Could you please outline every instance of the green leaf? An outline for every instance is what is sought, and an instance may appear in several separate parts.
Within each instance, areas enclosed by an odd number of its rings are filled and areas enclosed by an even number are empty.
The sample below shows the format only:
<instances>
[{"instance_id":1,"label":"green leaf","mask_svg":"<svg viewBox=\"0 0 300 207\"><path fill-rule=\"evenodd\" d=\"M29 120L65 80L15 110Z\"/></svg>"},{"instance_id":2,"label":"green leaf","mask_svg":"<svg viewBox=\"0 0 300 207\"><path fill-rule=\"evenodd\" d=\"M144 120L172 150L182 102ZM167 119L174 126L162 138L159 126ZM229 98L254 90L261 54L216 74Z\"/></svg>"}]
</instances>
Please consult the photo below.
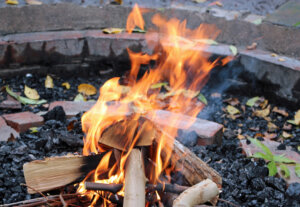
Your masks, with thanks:
<instances>
[{"instance_id":1,"label":"green leaf","mask_svg":"<svg viewBox=\"0 0 300 207\"><path fill-rule=\"evenodd\" d=\"M74 99L74 102L86 101L85 97L80 93L79 94L78 93Z\"/></svg>"},{"instance_id":2,"label":"green leaf","mask_svg":"<svg viewBox=\"0 0 300 207\"><path fill-rule=\"evenodd\" d=\"M273 155L270 149L261 142L259 140L248 137L250 138L248 138L252 143L253 144L260 148L268 155L273 157Z\"/></svg>"},{"instance_id":3,"label":"green leaf","mask_svg":"<svg viewBox=\"0 0 300 207\"><path fill-rule=\"evenodd\" d=\"M205 104L206 106L208 104L207 100L203 94L201 93L199 93L198 98L198 100Z\"/></svg>"},{"instance_id":4,"label":"green leaf","mask_svg":"<svg viewBox=\"0 0 300 207\"><path fill-rule=\"evenodd\" d=\"M235 46L231 45L229 47L233 55L236 56L238 52L237 48Z\"/></svg>"},{"instance_id":5,"label":"green leaf","mask_svg":"<svg viewBox=\"0 0 300 207\"><path fill-rule=\"evenodd\" d=\"M257 158L261 158L266 160L273 161L273 156L271 156L267 154L265 154L261 152L257 152L251 157Z\"/></svg>"},{"instance_id":6,"label":"green leaf","mask_svg":"<svg viewBox=\"0 0 300 207\"><path fill-rule=\"evenodd\" d=\"M295 120L287 120L288 123L298 126L297 125L295 121Z\"/></svg>"},{"instance_id":7,"label":"green leaf","mask_svg":"<svg viewBox=\"0 0 300 207\"><path fill-rule=\"evenodd\" d=\"M259 18L253 21L252 22L253 24L258 25L262 23L262 18Z\"/></svg>"},{"instance_id":8,"label":"green leaf","mask_svg":"<svg viewBox=\"0 0 300 207\"><path fill-rule=\"evenodd\" d=\"M256 102L261 98L257 97L254 97L250 99L246 102L246 104L247 106L252 107L254 106Z\"/></svg>"},{"instance_id":9,"label":"green leaf","mask_svg":"<svg viewBox=\"0 0 300 207\"><path fill-rule=\"evenodd\" d=\"M146 30L143 30L141 29L136 28L131 31L134 33L146 33Z\"/></svg>"},{"instance_id":10,"label":"green leaf","mask_svg":"<svg viewBox=\"0 0 300 207\"><path fill-rule=\"evenodd\" d=\"M298 162L295 167L295 173L300 179L300 165Z\"/></svg>"},{"instance_id":11,"label":"green leaf","mask_svg":"<svg viewBox=\"0 0 300 207\"><path fill-rule=\"evenodd\" d=\"M159 82L161 83L157 83L150 86L151 89L155 89L160 88L164 86L167 86L169 84L166 82Z\"/></svg>"},{"instance_id":12,"label":"green leaf","mask_svg":"<svg viewBox=\"0 0 300 207\"><path fill-rule=\"evenodd\" d=\"M281 172L283 172L284 177L287 178L290 176L290 172L287 166L283 164L280 164L279 166L281 170Z\"/></svg>"},{"instance_id":13,"label":"green leaf","mask_svg":"<svg viewBox=\"0 0 300 207\"><path fill-rule=\"evenodd\" d=\"M275 162L284 163L297 163L295 161L288 158L283 155L274 155L273 158Z\"/></svg>"},{"instance_id":14,"label":"green leaf","mask_svg":"<svg viewBox=\"0 0 300 207\"><path fill-rule=\"evenodd\" d=\"M38 131L38 127L32 127L28 129L30 130L30 133L37 133Z\"/></svg>"},{"instance_id":15,"label":"green leaf","mask_svg":"<svg viewBox=\"0 0 300 207\"><path fill-rule=\"evenodd\" d=\"M300 21L296 23L292 26L294 26L296 27L300 25Z\"/></svg>"},{"instance_id":16,"label":"green leaf","mask_svg":"<svg viewBox=\"0 0 300 207\"><path fill-rule=\"evenodd\" d=\"M276 165L274 161L270 161L272 162L269 162L267 166L269 170L269 176L273 176L277 174L277 169Z\"/></svg>"},{"instance_id":17,"label":"green leaf","mask_svg":"<svg viewBox=\"0 0 300 207\"><path fill-rule=\"evenodd\" d=\"M10 86L6 86L6 92L11 96L17 100L21 103L25 105L27 104L34 105L38 105L42 104L47 103L47 101L43 99L41 100L34 100L18 95L12 91L9 87Z\"/></svg>"}]
</instances>

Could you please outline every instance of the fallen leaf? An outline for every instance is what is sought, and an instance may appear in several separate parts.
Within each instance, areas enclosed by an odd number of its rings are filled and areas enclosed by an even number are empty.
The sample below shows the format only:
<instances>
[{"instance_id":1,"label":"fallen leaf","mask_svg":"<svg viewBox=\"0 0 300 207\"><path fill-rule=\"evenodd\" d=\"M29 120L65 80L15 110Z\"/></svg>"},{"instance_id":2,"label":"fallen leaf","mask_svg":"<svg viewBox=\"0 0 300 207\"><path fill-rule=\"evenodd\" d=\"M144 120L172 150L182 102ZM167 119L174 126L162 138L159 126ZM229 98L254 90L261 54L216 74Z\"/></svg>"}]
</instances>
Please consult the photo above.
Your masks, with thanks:
<instances>
[{"instance_id":1,"label":"fallen leaf","mask_svg":"<svg viewBox=\"0 0 300 207\"><path fill-rule=\"evenodd\" d=\"M223 5L220 1L216 1L215 4L220 7L223 7Z\"/></svg>"},{"instance_id":2,"label":"fallen leaf","mask_svg":"<svg viewBox=\"0 0 300 207\"><path fill-rule=\"evenodd\" d=\"M209 45L218 45L218 42L214 41L216 40L210 39L197 39L193 41L195 41L195 42Z\"/></svg>"},{"instance_id":3,"label":"fallen leaf","mask_svg":"<svg viewBox=\"0 0 300 207\"><path fill-rule=\"evenodd\" d=\"M257 133L253 136L256 138L259 137L263 137L265 136L261 133Z\"/></svg>"},{"instance_id":4,"label":"fallen leaf","mask_svg":"<svg viewBox=\"0 0 300 207\"><path fill-rule=\"evenodd\" d=\"M266 139L270 140L276 138L277 136L277 134L275 133L269 133L265 132L263 138Z\"/></svg>"},{"instance_id":5,"label":"fallen leaf","mask_svg":"<svg viewBox=\"0 0 300 207\"><path fill-rule=\"evenodd\" d=\"M277 57L278 55L274 53L269 54L273 57Z\"/></svg>"},{"instance_id":6,"label":"fallen leaf","mask_svg":"<svg viewBox=\"0 0 300 207\"><path fill-rule=\"evenodd\" d=\"M287 123L294 124L292 125L297 125L295 121L296 120L287 120Z\"/></svg>"},{"instance_id":7,"label":"fallen leaf","mask_svg":"<svg viewBox=\"0 0 300 207\"><path fill-rule=\"evenodd\" d=\"M146 33L146 30L141 29L137 28L136 28L132 30L132 33Z\"/></svg>"},{"instance_id":8,"label":"fallen leaf","mask_svg":"<svg viewBox=\"0 0 300 207\"><path fill-rule=\"evenodd\" d=\"M272 111L273 112L277 113L283 116L288 117L289 114L284 110L278 109L279 108L275 106Z\"/></svg>"},{"instance_id":9,"label":"fallen leaf","mask_svg":"<svg viewBox=\"0 0 300 207\"><path fill-rule=\"evenodd\" d=\"M42 5L42 2L37 0L26 0L26 3L30 5Z\"/></svg>"},{"instance_id":10,"label":"fallen leaf","mask_svg":"<svg viewBox=\"0 0 300 207\"><path fill-rule=\"evenodd\" d=\"M268 127L268 131L271 132L273 132L277 129L279 128L273 123L272 122L268 122L267 127Z\"/></svg>"},{"instance_id":11,"label":"fallen leaf","mask_svg":"<svg viewBox=\"0 0 300 207\"><path fill-rule=\"evenodd\" d=\"M268 104L268 100L266 99L264 99L263 102L262 102L258 105L263 109L265 109L266 108Z\"/></svg>"},{"instance_id":12,"label":"fallen leaf","mask_svg":"<svg viewBox=\"0 0 300 207\"><path fill-rule=\"evenodd\" d=\"M223 101L233 106L239 105L240 103L238 99L236 98L230 98L226 99Z\"/></svg>"},{"instance_id":13,"label":"fallen leaf","mask_svg":"<svg viewBox=\"0 0 300 207\"><path fill-rule=\"evenodd\" d=\"M241 140L241 139L245 139L245 136L240 134L239 135L238 133L237 138Z\"/></svg>"},{"instance_id":14,"label":"fallen leaf","mask_svg":"<svg viewBox=\"0 0 300 207\"><path fill-rule=\"evenodd\" d=\"M123 32L125 30L121 28L104 28L106 29L102 29L102 32L106 34L118 34Z\"/></svg>"},{"instance_id":15,"label":"fallen leaf","mask_svg":"<svg viewBox=\"0 0 300 207\"><path fill-rule=\"evenodd\" d=\"M268 122L272 122L272 119L269 117L262 117Z\"/></svg>"},{"instance_id":16,"label":"fallen leaf","mask_svg":"<svg viewBox=\"0 0 300 207\"><path fill-rule=\"evenodd\" d=\"M253 21L251 22L256 25L260 25L262 22L262 18L259 18Z\"/></svg>"},{"instance_id":17,"label":"fallen leaf","mask_svg":"<svg viewBox=\"0 0 300 207\"><path fill-rule=\"evenodd\" d=\"M261 98L259 97L254 97L250 99L246 102L246 104L247 106L252 107L254 106L256 102Z\"/></svg>"},{"instance_id":18,"label":"fallen leaf","mask_svg":"<svg viewBox=\"0 0 300 207\"><path fill-rule=\"evenodd\" d=\"M252 131L259 131L259 127L250 127L249 129Z\"/></svg>"},{"instance_id":19,"label":"fallen leaf","mask_svg":"<svg viewBox=\"0 0 300 207\"><path fill-rule=\"evenodd\" d=\"M155 89L160 88L169 84L166 82L159 82L161 83L157 83L150 86L151 89Z\"/></svg>"},{"instance_id":20,"label":"fallen leaf","mask_svg":"<svg viewBox=\"0 0 300 207\"><path fill-rule=\"evenodd\" d=\"M231 45L229 47L234 57L235 56L236 56L238 52L237 48L235 46Z\"/></svg>"},{"instance_id":21,"label":"fallen leaf","mask_svg":"<svg viewBox=\"0 0 300 207\"><path fill-rule=\"evenodd\" d=\"M48 102L45 100L35 100L29 99L25 97L23 97L19 95L14 92L7 86L6 87L6 92L11 96L17 100L21 103L25 105L28 104L34 105L36 104L38 105L43 104Z\"/></svg>"},{"instance_id":22,"label":"fallen leaf","mask_svg":"<svg viewBox=\"0 0 300 207\"><path fill-rule=\"evenodd\" d=\"M295 166L295 173L300 179L300 165L298 162Z\"/></svg>"},{"instance_id":23,"label":"fallen leaf","mask_svg":"<svg viewBox=\"0 0 300 207\"><path fill-rule=\"evenodd\" d=\"M37 91L36 90L29 87L25 85L24 93L26 96L27 97L30 99L34 100L38 100L40 97Z\"/></svg>"},{"instance_id":24,"label":"fallen leaf","mask_svg":"<svg viewBox=\"0 0 300 207\"><path fill-rule=\"evenodd\" d=\"M97 89L92 85L88 84L80 84L78 87L78 92L83 94L86 95L90 96L91 95L95 95L97 93Z\"/></svg>"},{"instance_id":25,"label":"fallen leaf","mask_svg":"<svg viewBox=\"0 0 300 207\"><path fill-rule=\"evenodd\" d=\"M70 84L68 82L64 82L63 84L62 82L62 86L64 86L67 90L70 89Z\"/></svg>"},{"instance_id":26,"label":"fallen leaf","mask_svg":"<svg viewBox=\"0 0 300 207\"><path fill-rule=\"evenodd\" d=\"M286 139L294 137L293 136L293 135L288 133L284 131L282 133L282 137Z\"/></svg>"},{"instance_id":27,"label":"fallen leaf","mask_svg":"<svg viewBox=\"0 0 300 207\"><path fill-rule=\"evenodd\" d=\"M255 116L265 118L263 117L267 117L270 113L270 104L268 107L262 110L255 110L254 113Z\"/></svg>"},{"instance_id":28,"label":"fallen leaf","mask_svg":"<svg viewBox=\"0 0 300 207\"><path fill-rule=\"evenodd\" d=\"M86 98L80 93L79 94L78 93L74 99L74 102L86 101Z\"/></svg>"},{"instance_id":29,"label":"fallen leaf","mask_svg":"<svg viewBox=\"0 0 300 207\"><path fill-rule=\"evenodd\" d=\"M32 127L28 129L30 130L30 133L37 133L38 131L38 127Z\"/></svg>"},{"instance_id":30,"label":"fallen leaf","mask_svg":"<svg viewBox=\"0 0 300 207\"><path fill-rule=\"evenodd\" d=\"M238 127L243 127L243 124L240 123L236 125L240 126Z\"/></svg>"},{"instance_id":31,"label":"fallen leaf","mask_svg":"<svg viewBox=\"0 0 300 207\"><path fill-rule=\"evenodd\" d=\"M300 125L300 109L295 113L294 120L296 125Z\"/></svg>"},{"instance_id":32,"label":"fallen leaf","mask_svg":"<svg viewBox=\"0 0 300 207\"><path fill-rule=\"evenodd\" d=\"M283 58L278 58L278 61L282 62L287 61Z\"/></svg>"},{"instance_id":33,"label":"fallen leaf","mask_svg":"<svg viewBox=\"0 0 300 207\"><path fill-rule=\"evenodd\" d=\"M123 0L114 0L115 2L121 5L123 2Z\"/></svg>"},{"instance_id":34,"label":"fallen leaf","mask_svg":"<svg viewBox=\"0 0 300 207\"><path fill-rule=\"evenodd\" d=\"M247 50L252 50L256 49L257 45L256 41L255 43L254 41L251 45L247 46Z\"/></svg>"},{"instance_id":35,"label":"fallen leaf","mask_svg":"<svg viewBox=\"0 0 300 207\"><path fill-rule=\"evenodd\" d=\"M201 93L199 93L198 98L198 100L205 104L206 106L208 104L207 100L203 94Z\"/></svg>"},{"instance_id":36,"label":"fallen leaf","mask_svg":"<svg viewBox=\"0 0 300 207\"><path fill-rule=\"evenodd\" d=\"M240 112L238 109L230 105L229 104L226 108L226 111L231 115L239 114Z\"/></svg>"},{"instance_id":37,"label":"fallen leaf","mask_svg":"<svg viewBox=\"0 0 300 207\"><path fill-rule=\"evenodd\" d=\"M18 0L6 0L6 4L14 5L18 5L19 4Z\"/></svg>"},{"instance_id":38,"label":"fallen leaf","mask_svg":"<svg viewBox=\"0 0 300 207\"><path fill-rule=\"evenodd\" d=\"M51 76L47 75L45 81L45 87L48 88L53 88L54 87L53 80Z\"/></svg>"}]
</instances>

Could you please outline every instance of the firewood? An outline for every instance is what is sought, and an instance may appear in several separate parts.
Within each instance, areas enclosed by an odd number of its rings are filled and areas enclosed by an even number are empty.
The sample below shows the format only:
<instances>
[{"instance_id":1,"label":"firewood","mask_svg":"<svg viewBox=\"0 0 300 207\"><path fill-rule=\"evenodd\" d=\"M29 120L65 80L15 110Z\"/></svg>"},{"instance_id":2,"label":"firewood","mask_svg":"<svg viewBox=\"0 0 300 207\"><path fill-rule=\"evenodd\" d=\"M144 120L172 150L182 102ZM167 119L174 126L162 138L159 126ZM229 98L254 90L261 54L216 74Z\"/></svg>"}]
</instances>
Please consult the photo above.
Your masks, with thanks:
<instances>
[{"instance_id":1,"label":"firewood","mask_svg":"<svg viewBox=\"0 0 300 207\"><path fill-rule=\"evenodd\" d=\"M25 176L26 185L31 187L27 189L29 194L37 193L36 191L42 192L58 188L66 185L85 177L84 176L88 173L96 168L99 162L105 153L87 156L73 156L55 157L47 158L44 160L38 160L23 164L24 178Z\"/></svg>"},{"instance_id":2,"label":"firewood","mask_svg":"<svg viewBox=\"0 0 300 207\"><path fill-rule=\"evenodd\" d=\"M167 152L170 150L173 150L172 155L170 158L170 161L173 166L175 166L175 169L181 172L184 176L190 185L194 185L208 178L215 182L220 188L222 184L222 179L220 175L216 171L210 167L196 155L178 141L174 139L174 145L171 136L170 140L165 142L166 144L162 150L162 158L165 160L167 156ZM162 129L161 129L162 133L167 133Z\"/></svg>"},{"instance_id":3,"label":"firewood","mask_svg":"<svg viewBox=\"0 0 300 207\"><path fill-rule=\"evenodd\" d=\"M125 171L125 183L124 194L125 192L123 206L126 207L144 207L145 205L145 188L146 180L144 166L144 162L141 151L138 149L133 149L130 153L126 162Z\"/></svg>"},{"instance_id":4,"label":"firewood","mask_svg":"<svg viewBox=\"0 0 300 207\"><path fill-rule=\"evenodd\" d=\"M182 193L174 200L173 207L192 207L196 205L204 203L213 199L219 194L219 190L217 186L214 182L209 179L206 179L195 185L189 188Z\"/></svg>"}]
</instances>

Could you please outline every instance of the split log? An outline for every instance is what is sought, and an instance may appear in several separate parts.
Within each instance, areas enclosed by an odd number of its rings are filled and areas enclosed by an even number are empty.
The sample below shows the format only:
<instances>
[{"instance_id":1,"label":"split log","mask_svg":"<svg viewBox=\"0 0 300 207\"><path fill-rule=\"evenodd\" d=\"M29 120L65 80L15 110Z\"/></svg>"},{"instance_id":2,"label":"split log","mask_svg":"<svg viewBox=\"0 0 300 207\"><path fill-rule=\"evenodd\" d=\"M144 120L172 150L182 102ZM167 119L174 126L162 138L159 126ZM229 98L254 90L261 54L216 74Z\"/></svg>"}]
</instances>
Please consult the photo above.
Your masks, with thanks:
<instances>
[{"instance_id":1,"label":"split log","mask_svg":"<svg viewBox=\"0 0 300 207\"><path fill-rule=\"evenodd\" d=\"M126 162L125 171L125 178L124 201L123 206L126 207L130 207L134 206L139 207L144 207L145 205L145 188L146 180L144 166L144 162L141 151L138 149L133 149L130 153Z\"/></svg>"},{"instance_id":2,"label":"split log","mask_svg":"<svg viewBox=\"0 0 300 207\"><path fill-rule=\"evenodd\" d=\"M162 158L165 160L167 156L167 152L173 148L172 157L171 155L170 161L173 166L175 166L175 169L181 172L189 183L190 185L194 185L206 179L210 179L214 182L220 187L222 186L222 179L220 175L213 169L209 166L186 147L176 140L174 140L174 145L172 140L166 142L166 144L162 150ZM161 132L165 133L163 130Z\"/></svg>"},{"instance_id":3,"label":"split log","mask_svg":"<svg viewBox=\"0 0 300 207\"><path fill-rule=\"evenodd\" d=\"M31 187L27 189L29 194L37 193L36 191L42 192L51 190L59 188L85 177L87 173L96 168L102 158L106 153L102 153L102 154L86 156L73 156L55 157L47 158L44 160L38 160L23 164L24 178L25 176L26 185Z\"/></svg>"},{"instance_id":4,"label":"split log","mask_svg":"<svg viewBox=\"0 0 300 207\"><path fill-rule=\"evenodd\" d=\"M219 194L219 190L217 186L214 182L209 179L207 179L189 188L182 193L174 200L173 207L192 207L196 205L204 203L213 199Z\"/></svg>"}]
</instances>

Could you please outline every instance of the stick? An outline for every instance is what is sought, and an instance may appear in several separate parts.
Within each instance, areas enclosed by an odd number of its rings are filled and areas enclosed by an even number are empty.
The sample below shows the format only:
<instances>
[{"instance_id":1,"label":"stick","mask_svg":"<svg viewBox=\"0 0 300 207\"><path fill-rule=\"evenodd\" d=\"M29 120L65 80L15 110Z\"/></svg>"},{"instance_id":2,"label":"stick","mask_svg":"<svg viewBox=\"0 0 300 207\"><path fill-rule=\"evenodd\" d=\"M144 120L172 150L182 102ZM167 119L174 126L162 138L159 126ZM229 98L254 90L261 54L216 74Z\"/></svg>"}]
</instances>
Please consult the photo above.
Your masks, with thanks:
<instances>
[{"instance_id":1,"label":"stick","mask_svg":"<svg viewBox=\"0 0 300 207\"><path fill-rule=\"evenodd\" d=\"M204 203L211 200L216 197L219 193L219 190L217 186L214 182L209 179L207 179L189 188L182 193L174 200L173 207L192 207L196 205Z\"/></svg>"},{"instance_id":2,"label":"stick","mask_svg":"<svg viewBox=\"0 0 300 207\"><path fill-rule=\"evenodd\" d=\"M185 186L181 186L176 184L151 184L147 183L146 186L146 190L149 191L154 191L167 192L179 194L181 193L189 187ZM123 186L123 184L109 184L99 183L89 182L85 182L85 187L87 190L106 191L110 192L115 194L121 190Z\"/></svg>"},{"instance_id":3,"label":"stick","mask_svg":"<svg viewBox=\"0 0 300 207\"><path fill-rule=\"evenodd\" d=\"M146 180L142 155L140 150L138 149L132 149L132 150L129 155L127 161L125 168L125 193L123 206L126 207L144 207L145 205L145 188Z\"/></svg>"}]
</instances>

